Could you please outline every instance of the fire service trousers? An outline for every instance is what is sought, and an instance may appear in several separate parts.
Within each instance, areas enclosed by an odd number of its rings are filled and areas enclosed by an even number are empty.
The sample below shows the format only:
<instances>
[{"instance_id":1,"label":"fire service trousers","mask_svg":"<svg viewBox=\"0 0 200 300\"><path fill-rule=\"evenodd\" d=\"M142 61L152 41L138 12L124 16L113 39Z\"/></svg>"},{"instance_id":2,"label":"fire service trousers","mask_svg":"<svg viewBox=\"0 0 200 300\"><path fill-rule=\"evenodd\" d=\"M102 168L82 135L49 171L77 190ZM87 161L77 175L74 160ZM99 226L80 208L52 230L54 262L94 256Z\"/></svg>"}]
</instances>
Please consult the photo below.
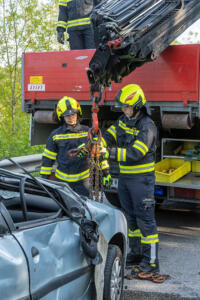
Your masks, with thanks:
<instances>
[{"instance_id":1,"label":"fire service trousers","mask_svg":"<svg viewBox=\"0 0 200 300\"><path fill-rule=\"evenodd\" d=\"M155 178L154 173L150 173L140 174L134 174L129 177L120 176L119 180L118 191L120 202L126 216L129 229L129 246L133 254L138 255L142 254L142 262L153 264L158 264L158 236L157 227L155 219L155 207L154 192Z\"/></svg>"}]
</instances>

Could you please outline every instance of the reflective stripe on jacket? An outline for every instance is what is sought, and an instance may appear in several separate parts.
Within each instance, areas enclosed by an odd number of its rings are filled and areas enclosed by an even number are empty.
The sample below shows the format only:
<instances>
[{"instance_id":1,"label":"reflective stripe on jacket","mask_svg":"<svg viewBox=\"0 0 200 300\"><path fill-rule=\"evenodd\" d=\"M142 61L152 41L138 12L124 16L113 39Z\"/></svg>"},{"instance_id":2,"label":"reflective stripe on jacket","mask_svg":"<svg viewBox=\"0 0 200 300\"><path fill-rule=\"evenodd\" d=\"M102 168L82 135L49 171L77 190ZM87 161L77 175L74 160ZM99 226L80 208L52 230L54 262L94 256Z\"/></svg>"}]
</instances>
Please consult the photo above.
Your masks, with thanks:
<instances>
[{"instance_id":1,"label":"reflective stripe on jacket","mask_svg":"<svg viewBox=\"0 0 200 300\"><path fill-rule=\"evenodd\" d=\"M76 182L85 179L89 177L89 162L87 157L76 157L72 158L68 156L69 150L76 148L82 144L87 143L88 139L88 133L89 127L78 124L71 130L67 129L65 124L64 124L53 131L50 135L47 142L46 147L44 150L42 160L42 164L40 172L41 175L50 175L52 171L52 167L55 161L57 162L57 168L55 174L56 177L64 181L71 182ZM108 169L109 165L107 160L101 160L99 166L101 170Z\"/></svg>"},{"instance_id":2,"label":"reflective stripe on jacket","mask_svg":"<svg viewBox=\"0 0 200 300\"><path fill-rule=\"evenodd\" d=\"M142 111L139 116L135 119L129 119L124 115L120 116L120 118L111 126L107 129L103 136L102 140L105 147L113 147L117 146L117 161L119 162L120 172L121 176L130 176L134 174L138 174L150 172L154 171L155 167L155 156L157 137L157 129L153 121L145 114Z\"/></svg>"},{"instance_id":3,"label":"reflective stripe on jacket","mask_svg":"<svg viewBox=\"0 0 200 300\"><path fill-rule=\"evenodd\" d=\"M87 158L84 157L80 158L76 157L71 159L68 155L68 151L74 148L76 148L83 143L87 143L88 131L88 127L79 124L75 126L72 130L67 129L65 124L64 124L52 132L48 139L46 147L43 153L42 164L40 174L43 175L50 175L51 173L53 164L56 159L57 165L55 176L59 179L70 182L76 182L84 179L89 177L89 164Z\"/></svg>"},{"instance_id":4,"label":"reflective stripe on jacket","mask_svg":"<svg viewBox=\"0 0 200 300\"><path fill-rule=\"evenodd\" d=\"M72 30L80 30L89 27L91 23L90 16L94 6L100 2L100 0L59 0L59 14L58 19L57 28L59 27L64 28L65 31L67 29Z\"/></svg>"}]
</instances>

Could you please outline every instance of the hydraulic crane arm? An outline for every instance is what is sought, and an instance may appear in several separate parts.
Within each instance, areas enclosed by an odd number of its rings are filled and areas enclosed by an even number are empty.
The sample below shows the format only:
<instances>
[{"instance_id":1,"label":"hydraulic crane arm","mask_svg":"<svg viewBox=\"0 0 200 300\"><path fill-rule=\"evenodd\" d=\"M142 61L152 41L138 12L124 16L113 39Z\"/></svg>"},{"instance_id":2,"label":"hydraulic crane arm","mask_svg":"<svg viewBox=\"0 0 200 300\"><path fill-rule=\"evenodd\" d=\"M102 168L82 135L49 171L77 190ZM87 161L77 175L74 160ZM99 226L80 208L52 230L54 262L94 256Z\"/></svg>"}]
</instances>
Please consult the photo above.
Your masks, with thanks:
<instances>
[{"instance_id":1,"label":"hydraulic crane arm","mask_svg":"<svg viewBox=\"0 0 200 300\"><path fill-rule=\"evenodd\" d=\"M89 64L88 77L90 83L93 87L92 89L97 91L110 85L112 81L121 82L123 77L127 75L136 68L149 61L153 60L173 41L200 17L200 0L104 0L96 7L92 15L92 19L94 30L95 41L97 49Z\"/></svg>"}]
</instances>

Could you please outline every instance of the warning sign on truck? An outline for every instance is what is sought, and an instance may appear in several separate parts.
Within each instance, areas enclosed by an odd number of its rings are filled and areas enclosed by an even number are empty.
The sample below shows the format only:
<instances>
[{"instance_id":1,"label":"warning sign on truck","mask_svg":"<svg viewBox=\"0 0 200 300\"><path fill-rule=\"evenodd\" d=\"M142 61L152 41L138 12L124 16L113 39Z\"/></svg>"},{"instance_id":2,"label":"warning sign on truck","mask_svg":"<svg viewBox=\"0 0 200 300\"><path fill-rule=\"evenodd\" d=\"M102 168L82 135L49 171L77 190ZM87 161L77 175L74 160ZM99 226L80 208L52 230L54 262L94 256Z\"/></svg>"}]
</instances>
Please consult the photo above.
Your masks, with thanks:
<instances>
[{"instance_id":1,"label":"warning sign on truck","mask_svg":"<svg viewBox=\"0 0 200 300\"><path fill-rule=\"evenodd\" d=\"M30 82L28 85L28 91L45 91L45 84L43 84L43 76L30 76L29 81L30 79L29 83Z\"/></svg>"}]
</instances>

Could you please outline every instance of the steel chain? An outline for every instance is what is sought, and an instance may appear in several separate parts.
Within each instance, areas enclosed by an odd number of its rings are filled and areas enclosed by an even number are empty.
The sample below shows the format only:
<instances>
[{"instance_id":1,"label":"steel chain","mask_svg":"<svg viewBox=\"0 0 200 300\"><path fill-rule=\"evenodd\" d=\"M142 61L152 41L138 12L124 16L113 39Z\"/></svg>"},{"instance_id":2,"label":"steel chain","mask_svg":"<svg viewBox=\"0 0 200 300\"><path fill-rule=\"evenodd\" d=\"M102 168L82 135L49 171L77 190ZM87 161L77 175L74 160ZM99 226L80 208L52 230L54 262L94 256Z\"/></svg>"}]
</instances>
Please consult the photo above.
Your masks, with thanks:
<instances>
[{"instance_id":1,"label":"steel chain","mask_svg":"<svg viewBox=\"0 0 200 300\"><path fill-rule=\"evenodd\" d=\"M94 193L95 195L95 201L99 202L99 187L101 193L100 202L103 202L103 195L104 191L103 184L103 175L100 165L99 157L96 157L96 161L94 157L90 157L89 160L90 175L89 180L90 187L89 188L89 198L92 200L94 200Z\"/></svg>"}]
</instances>

